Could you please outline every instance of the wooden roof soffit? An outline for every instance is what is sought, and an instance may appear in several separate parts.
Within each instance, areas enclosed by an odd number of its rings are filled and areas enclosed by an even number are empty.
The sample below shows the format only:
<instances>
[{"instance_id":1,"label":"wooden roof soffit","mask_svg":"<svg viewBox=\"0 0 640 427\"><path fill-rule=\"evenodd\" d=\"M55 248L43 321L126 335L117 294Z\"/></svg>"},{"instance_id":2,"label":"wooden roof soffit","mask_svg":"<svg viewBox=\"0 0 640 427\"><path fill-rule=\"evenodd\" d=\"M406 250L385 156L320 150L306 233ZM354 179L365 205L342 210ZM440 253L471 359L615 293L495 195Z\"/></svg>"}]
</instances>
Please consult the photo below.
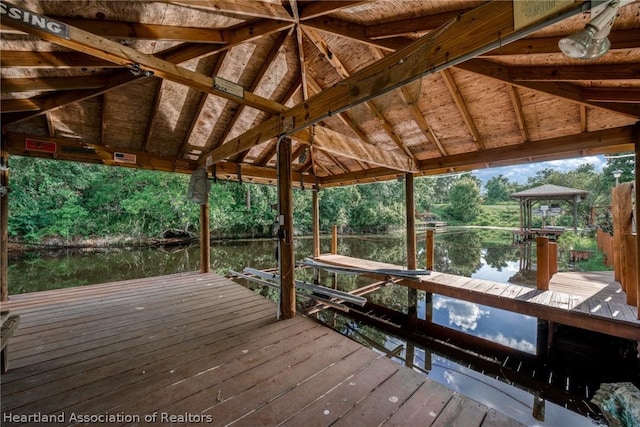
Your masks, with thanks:
<instances>
[{"instance_id":1,"label":"wooden roof soffit","mask_svg":"<svg viewBox=\"0 0 640 427\"><path fill-rule=\"evenodd\" d=\"M447 156L445 160L439 157L420 161L419 166L420 171L415 176L467 171L504 165L503 161L511 165L577 157L589 155L615 153L633 150L633 135L634 125L621 127L554 138L532 141L526 144L487 149L480 151ZM322 178L319 183L323 187L337 186L358 182L371 182L377 179L388 179L398 174L386 168L379 168L366 171L362 171Z\"/></svg>"},{"instance_id":2,"label":"wooden roof soffit","mask_svg":"<svg viewBox=\"0 0 640 427\"><path fill-rule=\"evenodd\" d=\"M155 76L163 78L218 96L251 106L257 109L274 113L284 111L285 107L271 100L259 96L251 92L242 90L240 85L236 85L242 93L238 95L236 90L222 90L215 87L213 78L177 66L171 62L160 59L152 55L145 54L126 46L72 26L68 26L68 37L64 37L54 33L47 32L36 26L31 26L19 20L10 19L7 14L1 14L2 25L23 31L53 43L128 67L138 66L145 71L151 71ZM8 7L16 7L4 2ZM35 14L29 11L33 15L40 16L39 14ZM25 9L17 8L24 11Z\"/></svg>"},{"instance_id":3,"label":"wooden roof soffit","mask_svg":"<svg viewBox=\"0 0 640 427\"><path fill-rule=\"evenodd\" d=\"M323 126L314 126L291 134L291 138L304 144L310 145L316 150L384 167L405 172L417 172L417 166L414 160L405 154L380 148L375 146L366 144L359 140L348 137Z\"/></svg>"},{"instance_id":4,"label":"wooden roof soffit","mask_svg":"<svg viewBox=\"0 0 640 427\"><path fill-rule=\"evenodd\" d=\"M627 104L623 103L601 102L588 99L585 91L588 89L566 83L558 82L534 82L516 81L510 77L510 68L482 59L472 59L463 63L456 65L456 68L482 75L491 78L513 85L542 92L592 107L613 111L636 118L640 117L640 104L634 103ZM617 95L621 97L627 97L622 93L629 88L624 88L617 92ZM615 91L607 89L610 95Z\"/></svg>"},{"instance_id":5,"label":"wooden roof soffit","mask_svg":"<svg viewBox=\"0 0 640 427\"><path fill-rule=\"evenodd\" d=\"M291 134L314 124L326 118L407 84L421 77L435 73L493 49L497 46L525 36L556 21L564 19L580 12L588 6L586 2L579 1L569 6L568 10L548 18L543 22L526 26L516 31L514 27L513 2L497 1L483 4L451 21L438 30L429 33L405 48L389 55L348 78L312 97L307 101L275 116L212 151L205 156L205 164L211 165L277 136Z\"/></svg>"}]
</instances>

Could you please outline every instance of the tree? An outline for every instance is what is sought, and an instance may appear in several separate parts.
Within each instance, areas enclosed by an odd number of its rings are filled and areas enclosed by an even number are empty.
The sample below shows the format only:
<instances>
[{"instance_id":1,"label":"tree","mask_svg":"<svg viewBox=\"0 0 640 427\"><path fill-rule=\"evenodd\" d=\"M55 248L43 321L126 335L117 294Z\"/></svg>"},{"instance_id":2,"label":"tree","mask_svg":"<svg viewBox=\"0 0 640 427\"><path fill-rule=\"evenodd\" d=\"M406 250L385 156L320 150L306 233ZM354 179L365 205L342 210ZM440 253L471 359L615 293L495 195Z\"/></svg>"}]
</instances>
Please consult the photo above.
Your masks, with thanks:
<instances>
[{"instance_id":1,"label":"tree","mask_svg":"<svg viewBox=\"0 0 640 427\"><path fill-rule=\"evenodd\" d=\"M449 194L449 199L450 203L447 209L447 214L453 219L465 222L473 221L481 212L480 206L482 201L479 187L476 181L466 177L456 181L451 187Z\"/></svg>"},{"instance_id":2,"label":"tree","mask_svg":"<svg viewBox=\"0 0 640 427\"><path fill-rule=\"evenodd\" d=\"M512 183L506 178L501 174L488 180L485 185L486 193L486 204L494 204L498 202L506 201L510 201L510 196L514 191L514 187Z\"/></svg>"}]
</instances>

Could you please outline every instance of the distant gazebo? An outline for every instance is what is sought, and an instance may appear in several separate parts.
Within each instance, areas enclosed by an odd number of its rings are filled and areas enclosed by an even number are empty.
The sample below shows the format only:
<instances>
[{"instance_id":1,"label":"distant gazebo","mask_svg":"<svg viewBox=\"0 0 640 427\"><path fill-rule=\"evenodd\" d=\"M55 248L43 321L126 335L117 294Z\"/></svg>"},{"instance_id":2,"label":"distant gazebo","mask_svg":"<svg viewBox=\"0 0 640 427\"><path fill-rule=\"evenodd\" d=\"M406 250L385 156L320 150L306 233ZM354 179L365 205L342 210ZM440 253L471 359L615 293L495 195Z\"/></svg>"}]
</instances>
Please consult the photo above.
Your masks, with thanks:
<instances>
[{"instance_id":1,"label":"distant gazebo","mask_svg":"<svg viewBox=\"0 0 640 427\"><path fill-rule=\"evenodd\" d=\"M548 230L537 230L533 229L532 224L533 206L537 203L544 202L563 201L569 203L573 208L573 217L574 231L577 231L577 204L589 195L589 191L548 184L536 187L519 192L511 194L511 197L519 201L520 209L520 230L528 235L532 234L546 234ZM541 205L541 211L544 216L549 209L549 205ZM534 232L541 231L539 233Z\"/></svg>"}]
</instances>

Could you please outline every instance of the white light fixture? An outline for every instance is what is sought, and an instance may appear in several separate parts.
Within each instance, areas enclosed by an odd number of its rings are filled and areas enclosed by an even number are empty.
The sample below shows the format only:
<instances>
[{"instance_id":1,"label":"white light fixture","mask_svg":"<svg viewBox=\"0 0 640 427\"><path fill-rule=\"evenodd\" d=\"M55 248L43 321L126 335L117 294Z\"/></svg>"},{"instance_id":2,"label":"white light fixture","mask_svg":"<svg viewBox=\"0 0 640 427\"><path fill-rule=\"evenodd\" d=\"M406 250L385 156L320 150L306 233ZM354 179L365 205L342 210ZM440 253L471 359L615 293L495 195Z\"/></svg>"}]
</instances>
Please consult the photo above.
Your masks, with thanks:
<instances>
[{"instance_id":1,"label":"white light fixture","mask_svg":"<svg viewBox=\"0 0 640 427\"><path fill-rule=\"evenodd\" d=\"M619 178L621 177L622 173L622 171L620 170L614 170L612 173L616 181L615 182L615 186L618 186L619 184Z\"/></svg>"},{"instance_id":2,"label":"white light fixture","mask_svg":"<svg viewBox=\"0 0 640 427\"><path fill-rule=\"evenodd\" d=\"M572 58L581 59L595 59L604 55L609 49L611 45L608 36L615 20L618 14L618 10L620 6L619 0L613 0L607 4L603 11L586 24L584 29L570 36L561 39L558 44L561 51L566 55Z\"/></svg>"}]
</instances>

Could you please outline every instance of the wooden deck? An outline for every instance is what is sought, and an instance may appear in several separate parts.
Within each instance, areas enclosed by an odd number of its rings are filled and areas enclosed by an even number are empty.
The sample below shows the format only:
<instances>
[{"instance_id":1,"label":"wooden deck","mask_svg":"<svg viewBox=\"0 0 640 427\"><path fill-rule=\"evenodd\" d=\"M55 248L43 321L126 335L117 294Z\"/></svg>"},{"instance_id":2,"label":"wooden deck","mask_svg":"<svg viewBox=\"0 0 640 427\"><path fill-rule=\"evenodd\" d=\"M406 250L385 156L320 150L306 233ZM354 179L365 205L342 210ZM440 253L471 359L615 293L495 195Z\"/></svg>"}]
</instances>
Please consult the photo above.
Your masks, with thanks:
<instances>
[{"instance_id":1,"label":"wooden deck","mask_svg":"<svg viewBox=\"0 0 640 427\"><path fill-rule=\"evenodd\" d=\"M638 320L636 308L626 304L619 284L613 281L610 275L583 273L560 273L554 276L548 291L540 291L530 287L482 280L436 272L420 277L420 281L400 280L401 284L421 290L519 313L559 323L636 341L640 341L640 320ZM316 258L321 262L345 267L371 269L397 269L403 267L338 255L327 254ZM371 274L370 277L380 280L384 279L384 275Z\"/></svg>"},{"instance_id":2,"label":"wooden deck","mask_svg":"<svg viewBox=\"0 0 640 427\"><path fill-rule=\"evenodd\" d=\"M9 372L2 376L2 425L32 424L49 425L71 425L87 416L102 416L89 424L122 425L168 424L185 425L190 421L202 421L203 425L290 426L341 425L431 425L498 426L519 424L506 416L454 392L329 329L301 316L285 321L276 321L276 304L237 284L215 274L189 273L11 296L1 307L21 316L21 325L10 344ZM52 415L60 417L62 422L44 418ZM108 414L116 419L103 418Z\"/></svg>"}]
</instances>

